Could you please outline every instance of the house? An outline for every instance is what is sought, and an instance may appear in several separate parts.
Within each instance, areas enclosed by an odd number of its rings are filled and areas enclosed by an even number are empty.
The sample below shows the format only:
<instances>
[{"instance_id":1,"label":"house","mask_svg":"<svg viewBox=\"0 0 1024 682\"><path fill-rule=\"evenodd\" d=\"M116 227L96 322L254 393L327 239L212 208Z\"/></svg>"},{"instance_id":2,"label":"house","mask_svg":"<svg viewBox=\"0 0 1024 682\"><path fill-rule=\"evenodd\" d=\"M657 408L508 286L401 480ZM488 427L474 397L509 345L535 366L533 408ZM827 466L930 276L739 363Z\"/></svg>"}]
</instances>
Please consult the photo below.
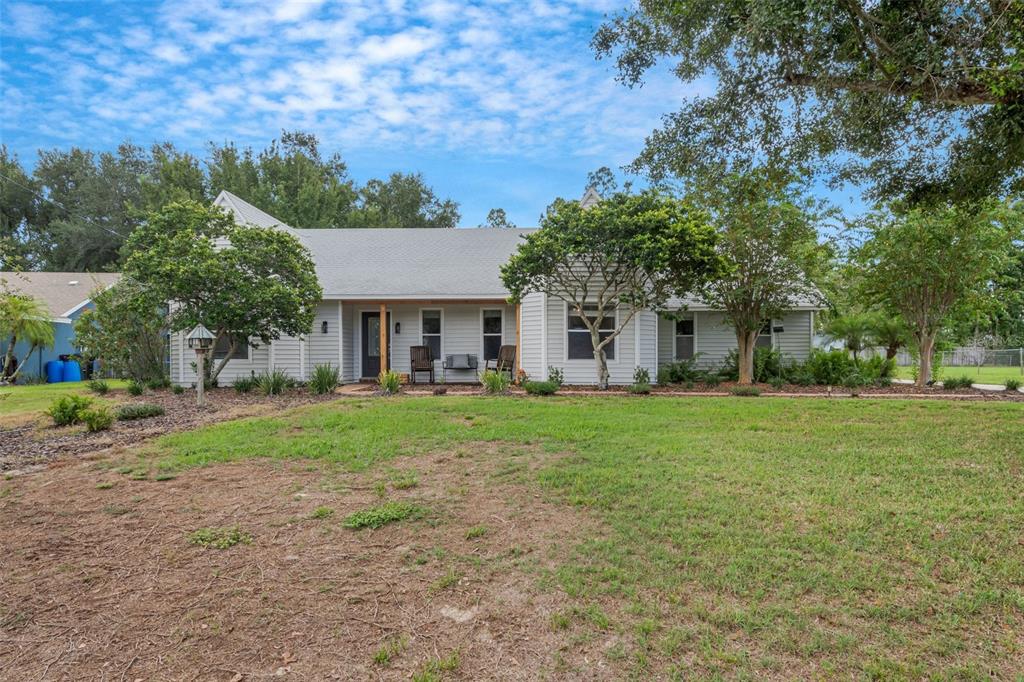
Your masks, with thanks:
<instances>
[{"instance_id":1,"label":"house","mask_svg":"<svg viewBox=\"0 0 1024 682\"><path fill-rule=\"evenodd\" d=\"M78 352L74 337L74 323L83 312L92 307L91 296L96 290L109 288L119 280L120 274L114 273L33 272L0 272L0 288L31 297L44 304L48 308L56 339L52 348L37 349L22 370L22 378L43 376L46 362L57 359L62 355L70 355ZM18 342L15 346L15 356L20 363L31 349L26 342ZM0 339L0 353L5 353L8 339Z\"/></svg>"},{"instance_id":2,"label":"house","mask_svg":"<svg viewBox=\"0 0 1024 682\"><path fill-rule=\"evenodd\" d=\"M546 378L549 366L560 368L567 383L595 384L596 372L588 334L579 328L565 302L542 294L531 294L518 306L509 305L499 270L531 229L295 229L225 191L214 202L234 215L238 223L289 230L310 250L323 292L310 333L300 338L285 337L257 349L240 344L219 377L222 383L271 369L281 369L300 381L308 378L317 364L338 365L344 383L375 379L383 366L408 373L411 346L430 345L440 373L442 357L455 354L475 354L482 368L485 359L495 357L501 344L515 344L520 350L516 361L531 377ZM699 366L719 367L736 344L734 332L724 321L723 314L696 301L675 301L673 305L687 308L681 320L672 320L647 310L640 311L608 349L611 384L631 384L636 367L646 367L653 379L660 365L696 356ZM810 353L815 306L808 301L767 326L758 344L778 348L785 355L802 361ZM171 337L171 380L188 386L195 382L194 355L179 332ZM448 371L448 381L474 381L477 373L472 370ZM214 351L214 360L221 360L227 351L226 342Z\"/></svg>"}]
</instances>

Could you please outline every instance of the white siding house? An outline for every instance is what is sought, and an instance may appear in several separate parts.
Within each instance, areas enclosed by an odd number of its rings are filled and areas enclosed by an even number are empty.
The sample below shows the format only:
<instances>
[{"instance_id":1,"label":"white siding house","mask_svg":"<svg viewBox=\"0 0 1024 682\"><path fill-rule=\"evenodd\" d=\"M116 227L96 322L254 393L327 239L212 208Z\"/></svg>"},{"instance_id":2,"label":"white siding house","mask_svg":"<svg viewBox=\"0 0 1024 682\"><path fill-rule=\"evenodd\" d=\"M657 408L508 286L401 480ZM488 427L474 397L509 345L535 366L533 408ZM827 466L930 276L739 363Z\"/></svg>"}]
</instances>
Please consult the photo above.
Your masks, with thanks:
<instances>
[{"instance_id":1,"label":"white siding house","mask_svg":"<svg viewBox=\"0 0 1024 682\"><path fill-rule=\"evenodd\" d=\"M220 374L222 384L271 369L283 370L299 381L306 380L317 365L337 365L344 383L374 379L381 365L380 348L384 340L387 366L403 373L410 372L410 347L428 345L433 349L437 379L441 376L443 358L455 355L474 356L480 370L502 345L518 347L517 365L533 378L547 378L549 367L559 368L568 384L595 384L596 366L589 349L589 335L572 328L573 311L560 298L538 293L527 295L519 307L508 304L499 270L531 229L294 229L226 191L214 202L232 213L239 223L288 230L310 250L324 294L310 331L298 338L284 337L269 344L241 349ZM684 325L648 310L638 310L609 348L610 383L630 384L638 367L646 368L654 381L660 366L692 356L704 367L720 366L737 341L722 313L693 302L678 301L675 306L686 309ZM763 339L789 357L802 360L810 352L814 305L799 306L772 324L783 329ZM195 383L194 357L178 333L170 340L172 381L187 385ZM447 381L477 381L476 370L448 370ZM382 310L386 316L386 339L379 334ZM615 319L624 319L629 310L618 308Z\"/></svg>"}]
</instances>

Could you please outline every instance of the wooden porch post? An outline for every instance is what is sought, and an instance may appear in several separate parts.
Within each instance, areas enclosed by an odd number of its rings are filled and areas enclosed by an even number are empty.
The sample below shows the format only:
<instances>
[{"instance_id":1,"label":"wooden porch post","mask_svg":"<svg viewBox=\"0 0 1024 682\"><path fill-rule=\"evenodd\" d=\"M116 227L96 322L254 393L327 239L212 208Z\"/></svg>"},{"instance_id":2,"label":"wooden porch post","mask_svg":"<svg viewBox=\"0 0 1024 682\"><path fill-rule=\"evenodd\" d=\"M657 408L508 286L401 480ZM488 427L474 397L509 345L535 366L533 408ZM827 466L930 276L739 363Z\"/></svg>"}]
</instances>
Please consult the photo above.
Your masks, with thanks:
<instances>
[{"instance_id":1,"label":"wooden porch post","mask_svg":"<svg viewBox=\"0 0 1024 682\"><path fill-rule=\"evenodd\" d=\"M388 332L388 325L386 304L380 304L380 361L381 371L384 372L388 370L388 350L387 346Z\"/></svg>"},{"instance_id":2,"label":"wooden porch post","mask_svg":"<svg viewBox=\"0 0 1024 682\"><path fill-rule=\"evenodd\" d=\"M515 337L516 343L516 360L515 364L517 378L522 366L521 361L522 356L521 333L521 305L517 303L515 312L516 314L516 333Z\"/></svg>"}]
</instances>

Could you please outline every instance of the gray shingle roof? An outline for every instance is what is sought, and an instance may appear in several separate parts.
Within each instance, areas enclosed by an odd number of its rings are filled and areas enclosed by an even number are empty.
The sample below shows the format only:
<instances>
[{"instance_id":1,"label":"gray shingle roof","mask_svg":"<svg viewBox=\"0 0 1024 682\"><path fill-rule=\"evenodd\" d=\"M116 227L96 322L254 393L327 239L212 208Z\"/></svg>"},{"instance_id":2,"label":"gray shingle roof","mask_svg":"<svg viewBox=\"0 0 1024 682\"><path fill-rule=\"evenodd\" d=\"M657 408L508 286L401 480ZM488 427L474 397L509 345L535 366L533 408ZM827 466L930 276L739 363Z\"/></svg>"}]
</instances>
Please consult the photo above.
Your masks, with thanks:
<instances>
[{"instance_id":1,"label":"gray shingle roof","mask_svg":"<svg viewBox=\"0 0 1024 682\"><path fill-rule=\"evenodd\" d=\"M63 318L89 300L96 289L110 287L122 277L119 273L46 272L0 272L0 284L13 291L33 297L48 306L52 318Z\"/></svg>"},{"instance_id":2,"label":"gray shingle roof","mask_svg":"<svg viewBox=\"0 0 1024 682\"><path fill-rule=\"evenodd\" d=\"M469 229L300 229L295 232L312 253L325 298L504 298L509 294L500 281L500 268L515 251L523 236L533 230L518 229L474 228Z\"/></svg>"}]
</instances>

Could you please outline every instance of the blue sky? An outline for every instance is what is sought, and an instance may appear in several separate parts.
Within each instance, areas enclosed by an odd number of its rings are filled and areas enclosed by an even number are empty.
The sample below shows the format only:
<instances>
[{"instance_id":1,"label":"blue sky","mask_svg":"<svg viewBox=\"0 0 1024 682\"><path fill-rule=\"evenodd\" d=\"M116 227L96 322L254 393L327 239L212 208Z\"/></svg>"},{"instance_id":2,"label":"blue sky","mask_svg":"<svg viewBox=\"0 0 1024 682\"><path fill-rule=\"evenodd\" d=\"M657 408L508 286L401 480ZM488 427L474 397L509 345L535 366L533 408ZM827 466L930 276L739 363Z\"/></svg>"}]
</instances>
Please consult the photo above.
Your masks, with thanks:
<instances>
[{"instance_id":1,"label":"blue sky","mask_svg":"<svg viewBox=\"0 0 1024 682\"><path fill-rule=\"evenodd\" d=\"M316 132L326 152L340 151L358 182L396 170L421 171L439 194L460 202L464 227L479 224L491 207L503 207L519 226L535 225L540 212L555 196L579 197L587 172L604 165L616 168L632 160L663 113L674 110L683 97L709 92L712 83L682 84L663 69L653 72L642 88L631 90L615 81L612 63L596 61L588 41L606 14L619 11L626 0L498 0L465 4L448 0L351 0L237 4L211 0L31 3L1 0L0 139L31 167L38 148L80 146L108 150L127 138L142 145L166 140L201 155L206 142L231 140L261 148L284 128Z\"/></svg>"}]
</instances>

